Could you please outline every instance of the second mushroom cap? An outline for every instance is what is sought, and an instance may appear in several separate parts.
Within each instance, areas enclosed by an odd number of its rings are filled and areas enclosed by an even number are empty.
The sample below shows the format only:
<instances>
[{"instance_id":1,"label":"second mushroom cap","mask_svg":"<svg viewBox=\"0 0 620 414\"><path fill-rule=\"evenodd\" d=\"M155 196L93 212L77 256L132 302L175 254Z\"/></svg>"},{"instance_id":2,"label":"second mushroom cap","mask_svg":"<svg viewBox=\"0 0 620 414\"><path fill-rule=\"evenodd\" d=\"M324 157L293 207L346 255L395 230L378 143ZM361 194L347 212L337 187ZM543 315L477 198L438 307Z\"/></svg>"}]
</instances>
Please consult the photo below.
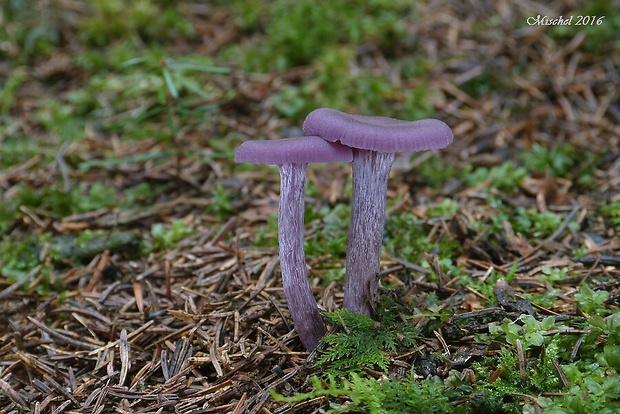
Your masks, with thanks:
<instances>
[{"instance_id":1,"label":"second mushroom cap","mask_svg":"<svg viewBox=\"0 0 620 414\"><path fill-rule=\"evenodd\" d=\"M386 117L353 115L328 108L320 108L311 112L304 121L303 130L305 135L319 136L324 139L331 142L339 142L353 148L389 153L402 152L414 152L444 148L452 142L453 134L449 126L437 119L427 119L416 121L404 121Z\"/></svg>"},{"instance_id":2,"label":"second mushroom cap","mask_svg":"<svg viewBox=\"0 0 620 414\"><path fill-rule=\"evenodd\" d=\"M269 164L273 165L290 164L303 164L321 162L350 162L352 158L351 148L337 143L327 141L317 136L304 136L302 137L288 138L275 140L247 141L243 143L238 147L235 158L235 162L250 162L258 164Z\"/></svg>"}]
</instances>

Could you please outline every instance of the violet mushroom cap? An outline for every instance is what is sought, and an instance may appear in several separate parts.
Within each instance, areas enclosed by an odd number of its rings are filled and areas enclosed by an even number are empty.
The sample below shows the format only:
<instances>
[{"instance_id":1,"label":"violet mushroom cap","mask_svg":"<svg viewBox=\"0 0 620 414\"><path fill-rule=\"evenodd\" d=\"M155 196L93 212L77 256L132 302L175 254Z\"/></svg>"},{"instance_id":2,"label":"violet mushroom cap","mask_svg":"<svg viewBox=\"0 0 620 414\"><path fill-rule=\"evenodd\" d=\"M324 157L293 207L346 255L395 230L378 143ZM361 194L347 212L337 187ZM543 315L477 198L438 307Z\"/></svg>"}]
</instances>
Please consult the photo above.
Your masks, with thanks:
<instances>
[{"instance_id":1,"label":"violet mushroom cap","mask_svg":"<svg viewBox=\"0 0 620 414\"><path fill-rule=\"evenodd\" d=\"M355 312L372 315L374 298L377 291L382 239L384 227L387 183L395 152L414 152L441 149L449 145L453 139L453 132L444 122L434 119L427 119L411 122L384 117L352 115L328 108L319 108L310 113L304 121L303 130L305 135L319 136L327 141L345 144L353 149L353 185L352 206L346 262L346 275L344 295L344 307Z\"/></svg>"},{"instance_id":2,"label":"violet mushroom cap","mask_svg":"<svg viewBox=\"0 0 620 414\"><path fill-rule=\"evenodd\" d=\"M293 321L300 338L307 350L313 350L326 331L308 280L303 244L304 240L304 201L307 164L311 162L335 162L352 160L352 149L337 143L332 143L315 136L302 137L263 141L246 141L238 147L235 158L235 162L251 162L261 164L274 164L278 166L281 177L279 212L279 237L280 259L284 292Z\"/></svg>"}]
</instances>

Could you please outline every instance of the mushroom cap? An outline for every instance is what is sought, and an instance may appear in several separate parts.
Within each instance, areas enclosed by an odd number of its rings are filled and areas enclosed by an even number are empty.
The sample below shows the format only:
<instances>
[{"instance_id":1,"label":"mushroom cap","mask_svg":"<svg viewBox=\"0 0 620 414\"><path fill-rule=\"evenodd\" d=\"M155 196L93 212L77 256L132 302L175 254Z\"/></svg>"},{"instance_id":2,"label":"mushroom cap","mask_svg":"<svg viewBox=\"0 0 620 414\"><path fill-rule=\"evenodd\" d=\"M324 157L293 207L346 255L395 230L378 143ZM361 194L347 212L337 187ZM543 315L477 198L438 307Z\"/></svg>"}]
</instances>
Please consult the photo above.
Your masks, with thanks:
<instances>
[{"instance_id":1,"label":"mushroom cap","mask_svg":"<svg viewBox=\"0 0 620 414\"><path fill-rule=\"evenodd\" d=\"M349 162L353 159L351 148L341 144L333 142L329 142L317 136L305 136L273 140L262 140L246 141L239 146L236 152L235 162L250 162L258 164L271 164L275 165L288 164L301 164L317 162L338 162L342 161Z\"/></svg>"},{"instance_id":2,"label":"mushroom cap","mask_svg":"<svg viewBox=\"0 0 620 414\"><path fill-rule=\"evenodd\" d=\"M353 148L389 153L402 152L413 152L446 148L453 140L453 134L449 126L443 122L435 119L427 119L416 121L406 121L385 117L352 115L328 108L320 108L311 112L306 118L303 125L303 131L305 135L315 135L331 142L339 142Z\"/></svg>"}]
</instances>

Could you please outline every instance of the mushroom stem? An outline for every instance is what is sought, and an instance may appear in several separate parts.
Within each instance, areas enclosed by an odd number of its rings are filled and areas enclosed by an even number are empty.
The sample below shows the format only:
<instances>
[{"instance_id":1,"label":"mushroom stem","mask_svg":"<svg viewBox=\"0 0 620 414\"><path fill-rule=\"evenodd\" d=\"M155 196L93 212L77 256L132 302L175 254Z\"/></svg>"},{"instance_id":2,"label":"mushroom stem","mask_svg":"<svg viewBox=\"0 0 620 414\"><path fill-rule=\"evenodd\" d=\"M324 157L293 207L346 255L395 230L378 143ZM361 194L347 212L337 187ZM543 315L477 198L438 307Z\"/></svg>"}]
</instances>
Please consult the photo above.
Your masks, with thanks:
<instances>
[{"instance_id":1,"label":"mushroom stem","mask_svg":"<svg viewBox=\"0 0 620 414\"><path fill-rule=\"evenodd\" d=\"M386 208L386 201L387 183L394 158L394 154L360 149L353 149L352 175L353 185L351 218L350 222L346 262L346 275L344 295L344 307L352 311L372 316L374 299L378 284L378 277Z\"/></svg>"},{"instance_id":2,"label":"mushroom stem","mask_svg":"<svg viewBox=\"0 0 620 414\"><path fill-rule=\"evenodd\" d=\"M304 250L304 202L307 164L280 164L279 168L281 177L281 189L279 209L279 238L280 260L284 292L293 321L300 338L307 350L313 350L324 335L326 330L308 280Z\"/></svg>"}]
</instances>

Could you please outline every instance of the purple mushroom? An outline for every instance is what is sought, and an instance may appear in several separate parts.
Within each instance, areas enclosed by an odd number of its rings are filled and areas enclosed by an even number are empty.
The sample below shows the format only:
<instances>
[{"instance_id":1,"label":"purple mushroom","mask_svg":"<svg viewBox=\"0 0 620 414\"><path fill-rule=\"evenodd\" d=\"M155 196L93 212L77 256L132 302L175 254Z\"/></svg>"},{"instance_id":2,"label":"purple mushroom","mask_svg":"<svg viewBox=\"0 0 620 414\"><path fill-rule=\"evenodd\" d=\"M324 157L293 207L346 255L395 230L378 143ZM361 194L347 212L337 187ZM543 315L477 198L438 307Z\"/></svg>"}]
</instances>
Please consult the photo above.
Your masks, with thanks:
<instances>
[{"instance_id":1,"label":"purple mushroom","mask_svg":"<svg viewBox=\"0 0 620 414\"><path fill-rule=\"evenodd\" d=\"M333 109L319 108L310 113L304 122L303 129L305 135L319 136L329 142L339 142L352 148L353 152L353 183L352 206L346 262L346 277L344 295L344 307L355 312L372 315L372 304L377 290L381 248L384 225L387 183L395 152L414 152L444 148L452 142L453 136L451 129L443 122L433 119L428 119L411 122L384 117L351 115Z\"/></svg>"},{"instance_id":2,"label":"purple mushroom","mask_svg":"<svg viewBox=\"0 0 620 414\"><path fill-rule=\"evenodd\" d=\"M281 178L279 213L279 237L280 259L284 292L294 324L300 338L307 350L313 350L326 331L308 280L303 246L304 238L304 201L307 164L313 162L335 162L342 161L351 162L353 153L350 148L336 143L332 143L315 136L302 137L263 141L247 141L240 145L236 153L235 162L251 162L261 164L274 164L278 166Z\"/></svg>"}]
</instances>

